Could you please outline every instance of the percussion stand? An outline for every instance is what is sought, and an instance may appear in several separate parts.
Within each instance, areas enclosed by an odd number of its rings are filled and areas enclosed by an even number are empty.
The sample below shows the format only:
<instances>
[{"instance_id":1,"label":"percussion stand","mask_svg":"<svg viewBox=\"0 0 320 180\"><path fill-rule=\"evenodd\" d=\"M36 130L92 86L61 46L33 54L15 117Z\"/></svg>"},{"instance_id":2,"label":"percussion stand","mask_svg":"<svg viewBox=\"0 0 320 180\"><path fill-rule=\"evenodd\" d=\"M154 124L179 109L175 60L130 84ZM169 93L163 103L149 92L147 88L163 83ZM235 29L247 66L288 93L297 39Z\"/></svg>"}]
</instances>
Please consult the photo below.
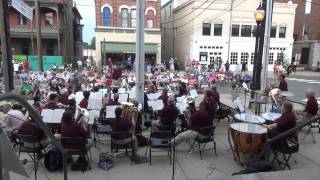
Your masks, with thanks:
<instances>
[{"instance_id":1,"label":"percussion stand","mask_svg":"<svg viewBox=\"0 0 320 180\"><path fill-rule=\"evenodd\" d=\"M172 171L172 180L176 179L175 178L175 170L176 156L176 150L175 137L174 137L173 141L174 139L173 144L173 161L172 159L173 163L172 161L173 165L172 168L173 166Z\"/></svg>"}]
</instances>

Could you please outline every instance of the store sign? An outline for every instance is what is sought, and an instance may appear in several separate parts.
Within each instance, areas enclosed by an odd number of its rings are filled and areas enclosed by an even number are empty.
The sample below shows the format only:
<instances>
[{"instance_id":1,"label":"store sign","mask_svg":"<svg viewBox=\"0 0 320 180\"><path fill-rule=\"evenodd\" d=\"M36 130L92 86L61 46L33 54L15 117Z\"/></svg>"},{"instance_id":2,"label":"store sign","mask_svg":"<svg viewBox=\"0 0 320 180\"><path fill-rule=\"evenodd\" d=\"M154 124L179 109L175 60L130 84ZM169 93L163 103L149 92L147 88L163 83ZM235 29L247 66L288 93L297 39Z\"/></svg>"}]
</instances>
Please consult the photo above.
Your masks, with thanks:
<instances>
[{"instance_id":1,"label":"store sign","mask_svg":"<svg viewBox=\"0 0 320 180\"><path fill-rule=\"evenodd\" d=\"M22 14L27 18L30 20L32 20L33 16L33 12L31 7L28 5L22 0L12 0L12 7L14 8Z\"/></svg>"}]
</instances>

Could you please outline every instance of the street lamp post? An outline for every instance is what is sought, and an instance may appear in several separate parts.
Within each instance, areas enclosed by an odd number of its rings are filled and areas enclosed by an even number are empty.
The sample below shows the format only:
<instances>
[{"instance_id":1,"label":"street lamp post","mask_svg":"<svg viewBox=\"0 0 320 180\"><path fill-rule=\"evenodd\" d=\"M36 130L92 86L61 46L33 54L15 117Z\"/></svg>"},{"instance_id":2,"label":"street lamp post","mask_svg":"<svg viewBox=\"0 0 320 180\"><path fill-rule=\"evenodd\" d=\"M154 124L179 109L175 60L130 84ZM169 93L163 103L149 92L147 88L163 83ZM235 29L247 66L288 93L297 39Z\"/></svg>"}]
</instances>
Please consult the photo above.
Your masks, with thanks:
<instances>
[{"instance_id":1,"label":"street lamp post","mask_svg":"<svg viewBox=\"0 0 320 180\"><path fill-rule=\"evenodd\" d=\"M257 9L254 14L257 25L256 32L255 31L256 36L256 40L254 58L253 77L253 90L257 90L260 89L261 79L260 81L261 76L262 62L262 48L261 44L263 44L263 36L261 39L261 30L262 32L264 28L262 28L264 19L265 17L265 12L264 8L260 5Z\"/></svg>"}]
</instances>

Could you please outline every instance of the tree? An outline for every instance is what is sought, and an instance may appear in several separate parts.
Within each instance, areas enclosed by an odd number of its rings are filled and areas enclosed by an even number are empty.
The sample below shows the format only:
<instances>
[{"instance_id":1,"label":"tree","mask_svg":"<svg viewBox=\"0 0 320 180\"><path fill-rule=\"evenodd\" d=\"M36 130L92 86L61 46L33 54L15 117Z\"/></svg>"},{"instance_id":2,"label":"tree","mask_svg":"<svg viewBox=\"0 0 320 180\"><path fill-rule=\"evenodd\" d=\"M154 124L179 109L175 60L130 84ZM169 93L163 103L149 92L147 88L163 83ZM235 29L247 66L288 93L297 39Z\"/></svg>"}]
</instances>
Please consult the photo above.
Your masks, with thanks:
<instances>
[{"instance_id":1,"label":"tree","mask_svg":"<svg viewBox=\"0 0 320 180\"><path fill-rule=\"evenodd\" d=\"M91 48L92 49L96 49L95 45L96 41L96 38L94 36L91 41L90 49Z\"/></svg>"},{"instance_id":2,"label":"tree","mask_svg":"<svg viewBox=\"0 0 320 180\"><path fill-rule=\"evenodd\" d=\"M85 42L83 42L83 45L84 49L89 49L90 47L89 43Z\"/></svg>"}]
</instances>

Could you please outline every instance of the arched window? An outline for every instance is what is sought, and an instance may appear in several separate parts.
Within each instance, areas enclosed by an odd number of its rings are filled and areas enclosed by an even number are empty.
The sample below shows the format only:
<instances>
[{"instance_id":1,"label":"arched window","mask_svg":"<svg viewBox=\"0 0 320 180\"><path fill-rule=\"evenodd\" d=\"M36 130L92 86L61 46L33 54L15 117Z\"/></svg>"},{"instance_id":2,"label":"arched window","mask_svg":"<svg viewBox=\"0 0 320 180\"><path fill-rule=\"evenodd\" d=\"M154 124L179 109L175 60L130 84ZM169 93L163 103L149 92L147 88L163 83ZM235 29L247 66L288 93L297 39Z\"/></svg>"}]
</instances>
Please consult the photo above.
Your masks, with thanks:
<instances>
[{"instance_id":1,"label":"arched window","mask_svg":"<svg viewBox=\"0 0 320 180\"><path fill-rule=\"evenodd\" d=\"M154 11L150 10L147 12L147 28L154 28L154 22L155 18Z\"/></svg>"},{"instance_id":2,"label":"arched window","mask_svg":"<svg viewBox=\"0 0 320 180\"><path fill-rule=\"evenodd\" d=\"M122 27L128 27L129 24L128 21L129 16L128 9L124 8L122 9L121 10L121 19Z\"/></svg>"},{"instance_id":3,"label":"arched window","mask_svg":"<svg viewBox=\"0 0 320 180\"><path fill-rule=\"evenodd\" d=\"M135 28L136 26L136 9L132 9L131 12L131 27Z\"/></svg>"},{"instance_id":4,"label":"arched window","mask_svg":"<svg viewBox=\"0 0 320 180\"><path fill-rule=\"evenodd\" d=\"M111 24L111 15L110 8L109 7L105 7L103 10L103 25L106 26L110 26Z\"/></svg>"}]
</instances>

